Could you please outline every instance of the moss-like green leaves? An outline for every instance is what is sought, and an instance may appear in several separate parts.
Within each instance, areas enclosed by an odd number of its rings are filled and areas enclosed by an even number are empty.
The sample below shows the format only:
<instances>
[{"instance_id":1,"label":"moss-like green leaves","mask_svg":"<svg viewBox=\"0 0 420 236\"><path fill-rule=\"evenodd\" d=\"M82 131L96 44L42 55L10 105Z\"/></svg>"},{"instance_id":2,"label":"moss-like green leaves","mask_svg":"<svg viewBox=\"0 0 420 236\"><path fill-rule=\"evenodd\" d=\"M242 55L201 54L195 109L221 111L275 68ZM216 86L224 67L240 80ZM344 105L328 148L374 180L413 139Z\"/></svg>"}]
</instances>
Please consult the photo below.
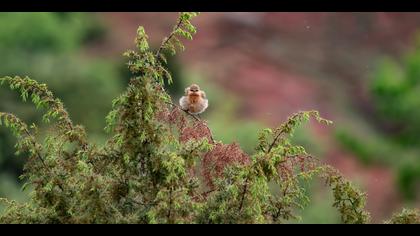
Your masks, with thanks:
<instances>
[{"instance_id":1,"label":"moss-like green leaves","mask_svg":"<svg viewBox=\"0 0 420 236\"><path fill-rule=\"evenodd\" d=\"M317 176L325 179L327 185L331 187L334 197L334 205L341 214L343 223L367 223L370 215L364 210L366 196L331 167L322 164L305 151L303 147L295 145L290 140L295 128L312 117L321 123L330 125L331 121L321 118L317 111L308 111L295 113L276 129L265 129L260 133L255 155L249 156L236 143L226 144L213 140L211 133L205 122L190 117L173 104L169 95L164 89L164 83L172 83L172 77L166 67L165 51L175 55L178 49L184 50L180 38L191 39L196 30L190 21L199 13L180 13L177 23L156 52L150 51L144 27L139 27L135 41L136 49L128 51L124 54L128 59L128 68L133 74L125 92L113 100L112 109L106 118L107 124L106 131L113 136L101 147L87 142L83 127L74 125L60 100L54 97L45 85L28 78L14 77L0 78L0 83L9 85L11 89L20 91L23 101L31 100L37 108L45 108L46 112L43 118L44 122L57 121L52 133L48 133L43 143L39 143L35 125L28 126L12 114L0 113L0 124L8 127L17 138L17 151L29 153L24 176L33 189L32 200L26 205L3 199L0 200L7 208L0 217L0 223L280 223L293 219L300 219L295 210L305 207L309 202L303 183ZM405 211L391 219L391 223L405 223L418 222L418 212Z\"/></svg>"},{"instance_id":2,"label":"moss-like green leaves","mask_svg":"<svg viewBox=\"0 0 420 236\"><path fill-rule=\"evenodd\" d=\"M420 211L417 209L405 209L405 208L399 213L395 213L390 220L384 222L387 224L420 224Z\"/></svg>"}]
</instances>

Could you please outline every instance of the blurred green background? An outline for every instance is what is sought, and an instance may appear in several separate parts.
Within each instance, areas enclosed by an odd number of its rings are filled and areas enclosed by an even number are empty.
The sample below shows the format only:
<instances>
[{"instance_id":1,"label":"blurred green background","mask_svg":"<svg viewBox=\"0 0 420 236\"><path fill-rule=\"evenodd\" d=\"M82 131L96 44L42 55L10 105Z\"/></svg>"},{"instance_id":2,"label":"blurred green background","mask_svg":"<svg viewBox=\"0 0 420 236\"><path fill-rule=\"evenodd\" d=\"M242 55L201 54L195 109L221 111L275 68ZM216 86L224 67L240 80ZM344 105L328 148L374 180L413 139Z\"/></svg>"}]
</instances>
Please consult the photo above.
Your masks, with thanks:
<instances>
[{"instance_id":1,"label":"blurred green background","mask_svg":"<svg viewBox=\"0 0 420 236\"><path fill-rule=\"evenodd\" d=\"M324 117L335 121L332 127L323 127L311 122L298 130L293 139L321 159L334 166L368 193L368 208L372 213L374 222L381 222L402 207L420 207L420 36L420 14L416 13L203 13L193 21L199 30L194 40L186 43L186 51L168 62L176 83L168 89L176 102L182 94L183 88L197 82L206 92L211 104L204 115L216 138L225 142L238 142L247 153L253 153L259 130L265 127L274 127L299 110L318 109ZM134 38L137 27L143 25L150 37L152 47L157 47L164 35L170 31L177 14L173 13L0 13L0 76L26 75L47 85L65 104L74 122L85 126L92 141L101 143L107 138L104 131L105 117L111 106L111 100L124 90L129 78L122 52L134 46ZM23 155L15 156L13 147L15 140L5 128L0 128L0 196L22 201L28 199L28 190L22 191L19 179L25 159ZM332 197L320 181L306 183L313 203L302 212L302 223L340 223L337 212L331 207ZM17 93L2 87L0 91L0 111L15 113L26 122L41 125L40 114L31 104L21 102Z\"/></svg>"}]
</instances>

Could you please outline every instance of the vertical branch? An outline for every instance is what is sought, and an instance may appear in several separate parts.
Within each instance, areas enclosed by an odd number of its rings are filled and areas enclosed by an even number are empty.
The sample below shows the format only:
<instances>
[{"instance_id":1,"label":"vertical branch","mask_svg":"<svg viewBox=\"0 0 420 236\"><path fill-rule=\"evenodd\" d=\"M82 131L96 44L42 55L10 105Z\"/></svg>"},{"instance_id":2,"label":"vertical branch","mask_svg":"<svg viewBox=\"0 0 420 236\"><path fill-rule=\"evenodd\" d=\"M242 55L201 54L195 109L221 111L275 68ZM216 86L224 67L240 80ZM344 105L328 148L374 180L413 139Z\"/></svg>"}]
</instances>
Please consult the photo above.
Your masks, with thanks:
<instances>
[{"instance_id":1,"label":"vertical branch","mask_svg":"<svg viewBox=\"0 0 420 236\"><path fill-rule=\"evenodd\" d=\"M181 26L182 22L183 22L181 18L178 18L178 21L173 30L168 37L165 38L157 51L155 55L156 59L159 59L160 54L163 49L167 43L168 43L170 39L174 37L176 32Z\"/></svg>"},{"instance_id":2,"label":"vertical branch","mask_svg":"<svg viewBox=\"0 0 420 236\"><path fill-rule=\"evenodd\" d=\"M172 193L173 189L171 188L170 187L169 194L169 208L167 216L168 220L168 223L173 223L171 218L172 210L173 199L172 198Z\"/></svg>"},{"instance_id":3,"label":"vertical branch","mask_svg":"<svg viewBox=\"0 0 420 236\"><path fill-rule=\"evenodd\" d=\"M239 211L241 211L243 207L243 204L245 199L246 193L247 195L248 187L249 175L248 175L245 181L245 182L242 194L240 203L239 207Z\"/></svg>"},{"instance_id":4,"label":"vertical branch","mask_svg":"<svg viewBox=\"0 0 420 236\"><path fill-rule=\"evenodd\" d=\"M36 147L36 143L33 136L28 132L30 131L25 128L24 130L26 135L30 138L31 142L34 147L35 154L37 157L41 162L45 168L48 168L44 160L41 155L35 147Z\"/></svg>"}]
</instances>

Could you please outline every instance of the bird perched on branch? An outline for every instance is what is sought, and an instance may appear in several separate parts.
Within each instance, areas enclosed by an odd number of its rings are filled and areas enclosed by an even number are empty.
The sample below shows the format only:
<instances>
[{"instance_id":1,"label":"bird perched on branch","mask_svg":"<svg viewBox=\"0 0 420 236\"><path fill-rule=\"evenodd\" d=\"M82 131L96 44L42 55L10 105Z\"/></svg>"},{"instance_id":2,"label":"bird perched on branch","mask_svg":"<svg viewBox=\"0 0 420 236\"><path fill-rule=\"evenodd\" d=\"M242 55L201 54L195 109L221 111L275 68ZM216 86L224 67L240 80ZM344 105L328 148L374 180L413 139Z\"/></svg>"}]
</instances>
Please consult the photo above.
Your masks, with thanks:
<instances>
[{"instance_id":1,"label":"bird perched on branch","mask_svg":"<svg viewBox=\"0 0 420 236\"><path fill-rule=\"evenodd\" d=\"M207 109L208 105L208 100L204 91L200 90L200 88L197 84L193 84L191 85L185 89L185 95L180 98L179 102L181 109L190 113L194 115L197 115L203 112Z\"/></svg>"}]
</instances>

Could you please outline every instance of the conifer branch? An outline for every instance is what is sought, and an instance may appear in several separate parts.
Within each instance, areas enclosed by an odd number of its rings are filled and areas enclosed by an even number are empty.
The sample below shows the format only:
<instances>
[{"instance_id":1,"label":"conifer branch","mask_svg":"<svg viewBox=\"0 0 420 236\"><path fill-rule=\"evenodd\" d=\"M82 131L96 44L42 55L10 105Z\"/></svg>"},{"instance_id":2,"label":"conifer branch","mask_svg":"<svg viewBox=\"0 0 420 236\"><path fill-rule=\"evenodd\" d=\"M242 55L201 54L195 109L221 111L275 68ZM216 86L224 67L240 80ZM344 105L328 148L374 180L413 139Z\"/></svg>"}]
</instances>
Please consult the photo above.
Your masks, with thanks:
<instances>
[{"instance_id":1,"label":"conifer branch","mask_svg":"<svg viewBox=\"0 0 420 236\"><path fill-rule=\"evenodd\" d=\"M30 140L32 147L25 147L29 150L33 150L34 153L41 162L46 169L48 167L47 166L44 160L41 155L38 151L37 146L35 139L28 129L26 123L25 123L13 114L10 113L0 112L0 119L3 117L8 120L8 123L15 123L16 127L11 126L13 130L14 128L14 134L15 132L18 139L19 139L18 142L22 142L24 139L21 132L23 131L23 132L26 136L28 140Z\"/></svg>"},{"instance_id":2,"label":"conifer branch","mask_svg":"<svg viewBox=\"0 0 420 236\"><path fill-rule=\"evenodd\" d=\"M293 145L289 137L300 124L312 117L320 123L332 123L320 117L317 111L299 112L291 116L275 130L264 129L259 137L257 152L251 155L245 153L236 142L231 144L216 143L206 121L182 109L171 101L171 97L163 88L165 77L170 85L171 75L160 63L166 61L162 51L167 50L175 55L177 47L183 49L178 37L191 39L196 29L189 21L197 13L181 13L171 33L164 40L156 52L150 50L144 28L139 26L135 42L138 50L125 53L129 58L128 68L134 74L126 91L113 101L112 109L106 118L108 131L114 134L103 146L92 145L88 148L84 130L81 126L74 125L60 100L54 97L46 86L28 78L12 77L0 78L0 83L8 83L12 89L20 91L23 101L30 97L35 105L47 109L44 120L55 117L59 136L49 134L42 146L36 142L37 132L11 114L0 113L0 125L2 120L18 139L17 146L18 151L30 152L30 160L25 167L28 184L34 184L33 197L27 205L5 200L6 210L0 214L0 223L277 223L283 220L296 219L295 210L309 202L305 187L298 181L308 180L315 176L324 179L334 198L333 206L339 211L343 223L368 223L370 218L365 208L366 194L356 188L333 168L315 161L301 146ZM391 223L420 223L419 211L404 211L392 218ZM280 185L278 196L273 194L269 185L272 181ZM203 181L196 176L195 168L201 168ZM68 145L74 141L79 141L79 145ZM201 139L205 135L211 142Z\"/></svg>"},{"instance_id":3,"label":"conifer branch","mask_svg":"<svg viewBox=\"0 0 420 236\"><path fill-rule=\"evenodd\" d=\"M241 193L241 198L239 208L239 213L242 210L246 194L247 194L248 188L249 174L248 174L245 181L242 194Z\"/></svg>"},{"instance_id":4,"label":"conifer branch","mask_svg":"<svg viewBox=\"0 0 420 236\"><path fill-rule=\"evenodd\" d=\"M179 17L177 22L174 28L170 34L163 40L155 55L155 58L158 59L159 59L161 52L165 47L168 42L174 37L176 32L181 26L182 22L182 18L180 17Z\"/></svg>"}]
</instances>

